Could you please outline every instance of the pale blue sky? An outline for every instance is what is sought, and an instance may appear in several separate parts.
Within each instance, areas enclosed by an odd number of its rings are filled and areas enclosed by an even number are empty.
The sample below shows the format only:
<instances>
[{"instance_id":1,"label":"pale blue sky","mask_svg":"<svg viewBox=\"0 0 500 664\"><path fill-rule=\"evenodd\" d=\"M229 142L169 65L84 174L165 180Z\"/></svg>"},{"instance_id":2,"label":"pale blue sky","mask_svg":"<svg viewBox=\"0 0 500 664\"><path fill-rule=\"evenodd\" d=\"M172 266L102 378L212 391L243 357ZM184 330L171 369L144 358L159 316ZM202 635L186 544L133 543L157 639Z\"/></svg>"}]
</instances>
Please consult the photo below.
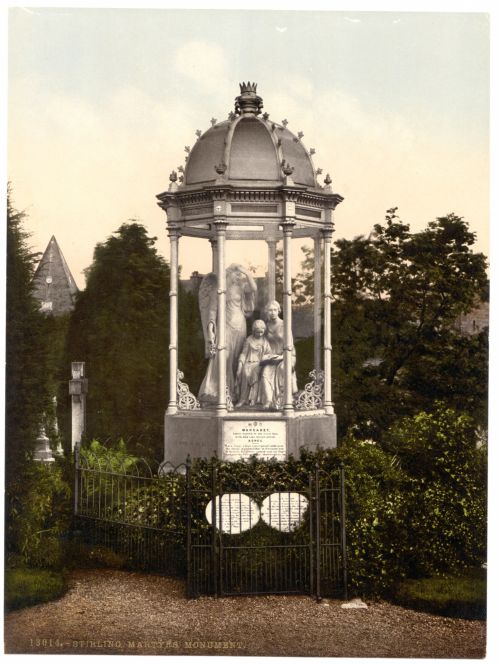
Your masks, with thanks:
<instances>
[{"instance_id":1,"label":"pale blue sky","mask_svg":"<svg viewBox=\"0 0 500 664\"><path fill-rule=\"evenodd\" d=\"M43 249L54 232L80 287L83 283L80 271L90 263L93 248L130 216L138 216L159 239L160 251L168 253L163 214L155 205L155 194L167 187L169 170L184 162L184 145L193 145L195 129L207 129L210 117L224 118L231 109L241 80L256 81L271 119L289 118L291 131L304 130L306 146L316 148L315 164L333 173L335 189L347 199L338 209L337 226L339 237L368 232L390 206L399 205L401 216L416 229L435 217L452 211L467 218L478 235L478 249L488 251L488 140L489 22L486 14L359 12L328 12L102 9L64 9L18 8L10 9L10 58L9 173L17 206L27 208L36 248ZM194 259L180 257L187 272L207 267L208 255Z\"/></svg>"},{"instance_id":2,"label":"pale blue sky","mask_svg":"<svg viewBox=\"0 0 500 664\"><path fill-rule=\"evenodd\" d=\"M105 97L121 86L138 86L160 100L173 93L191 97L183 82L169 66L174 52L187 40L208 40L220 44L230 55L229 67L237 79L258 77L261 84L279 85L280 78L288 73L302 74L318 88L333 85L356 96L364 104L377 110L391 109L404 114L423 114L444 130L477 132L477 137L486 141L488 134L489 22L486 14L407 13L375 12L371 13L185 10L27 9L10 9L10 77L38 75L49 89L88 98ZM197 93L193 91L193 104L198 103ZM283 33L275 27L288 28Z\"/></svg>"}]
</instances>

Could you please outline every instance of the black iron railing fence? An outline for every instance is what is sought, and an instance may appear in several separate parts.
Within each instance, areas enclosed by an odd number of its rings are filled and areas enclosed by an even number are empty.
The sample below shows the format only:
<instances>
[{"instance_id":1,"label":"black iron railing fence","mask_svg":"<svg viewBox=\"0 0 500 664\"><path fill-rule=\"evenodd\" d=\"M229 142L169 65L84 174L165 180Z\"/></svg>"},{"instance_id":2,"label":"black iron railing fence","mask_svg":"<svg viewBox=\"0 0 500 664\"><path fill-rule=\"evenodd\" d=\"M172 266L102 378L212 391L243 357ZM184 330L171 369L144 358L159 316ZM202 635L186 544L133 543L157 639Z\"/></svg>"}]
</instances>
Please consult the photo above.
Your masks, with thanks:
<instances>
[{"instance_id":1,"label":"black iron railing fence","mask_svg":"<svg viewBox=\"0 0 500 664\"><path fill-rule=\"evenodd\" d=\"M229 464L216 459L190 461L175 467L168 463L149 463L142 459L113 455L96 457L84 448L76 451L74 509L76 525L86 542L108 547L125 558L129 567L154 571L187 578L187 596L216 595L307 593L316 596L346 596L347 585L345 522L344 471L342 466L329 474L317 466L313 471L294 475L282 464Z\"/></svg>"}]
</instances>

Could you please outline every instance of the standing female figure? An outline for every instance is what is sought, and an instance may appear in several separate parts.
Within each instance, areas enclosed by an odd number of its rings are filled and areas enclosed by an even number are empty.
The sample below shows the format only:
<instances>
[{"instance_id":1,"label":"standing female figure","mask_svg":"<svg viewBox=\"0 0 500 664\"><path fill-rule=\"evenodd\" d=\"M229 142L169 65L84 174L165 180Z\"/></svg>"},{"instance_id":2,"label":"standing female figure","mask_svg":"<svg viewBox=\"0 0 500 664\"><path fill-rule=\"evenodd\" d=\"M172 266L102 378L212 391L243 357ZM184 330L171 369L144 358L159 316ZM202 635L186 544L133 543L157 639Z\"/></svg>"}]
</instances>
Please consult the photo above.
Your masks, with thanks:
<instances>
[{"instance_id":1,"label":"standing female figure","mask_svg":"<svg viewBox=\"0 0 500 664\"><path fill-rule=\"evenodd\" d=\"M235 400L235 379L238 361L247 333L246 319L251 316L255 308L256 294L257 289L255 282L248 272L239 264L231 264L226 270L226 382L231 399ZM217 341L216 337L217 323L217 278L213 272L204 277L200 285L199 296L199 304L205 338L206 357L210 358L206 373L199 391L199 399L202 405L208 405L217 401L218 396L217 391L218 382L217 375Z\"/></svg>"}]
</instances>

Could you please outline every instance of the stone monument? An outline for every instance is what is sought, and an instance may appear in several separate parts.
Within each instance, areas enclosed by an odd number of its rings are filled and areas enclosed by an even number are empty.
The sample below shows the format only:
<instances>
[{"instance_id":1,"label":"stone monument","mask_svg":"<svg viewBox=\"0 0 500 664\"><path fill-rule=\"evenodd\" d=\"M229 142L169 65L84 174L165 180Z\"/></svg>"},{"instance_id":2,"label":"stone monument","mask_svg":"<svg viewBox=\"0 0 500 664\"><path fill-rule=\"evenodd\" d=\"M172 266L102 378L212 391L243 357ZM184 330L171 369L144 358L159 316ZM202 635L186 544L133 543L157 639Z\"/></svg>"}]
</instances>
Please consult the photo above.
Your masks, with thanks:
<instances>
[{"instance_id":1,"label":"stone monument","mask_svg":"<svg viewBox=\"0 0 500 664\"><path fill-rule=\"evenodd\" d=\"M193 457L211 457L215 451L221 459L235 460L252 456L282 460L298 453L300 448L336 447L336 422L331 390L331 244L334 227L333 211L344 198L333 192L330 175L319 185L320 169L315 169L312 160L314 149L307 150L302 143L302 131L295 135L287 128L288 121L274 122L262 111L263 103L254 83L243 83L229 118L219 123L214 117L207 132L196 131L197 140L193 148L186 147L186 165L171 173L169 190L157 196L159 205L166 213L170 247L170 356L169 399L165 419L165 459L175 463L184 461L188 453ZM178 344L190 343L179 335L178 309L179 238L204 238L212 244L213 270L200 283L199 296L207 362L206 373L197 397L191 392L178 365ZM314 242L314 365L310 372L311 382L299 391L296 384L292 318L291 241L312 238ZM226 240L261 240L267 244L267 305L264 311L256 312L257 287L251 275L239 264L226 265ZM276 247L281 240L283 249L283 303L276 302ZM251 319L260 316L259 326L250 326Z\"/></svg>"}]
</instances>

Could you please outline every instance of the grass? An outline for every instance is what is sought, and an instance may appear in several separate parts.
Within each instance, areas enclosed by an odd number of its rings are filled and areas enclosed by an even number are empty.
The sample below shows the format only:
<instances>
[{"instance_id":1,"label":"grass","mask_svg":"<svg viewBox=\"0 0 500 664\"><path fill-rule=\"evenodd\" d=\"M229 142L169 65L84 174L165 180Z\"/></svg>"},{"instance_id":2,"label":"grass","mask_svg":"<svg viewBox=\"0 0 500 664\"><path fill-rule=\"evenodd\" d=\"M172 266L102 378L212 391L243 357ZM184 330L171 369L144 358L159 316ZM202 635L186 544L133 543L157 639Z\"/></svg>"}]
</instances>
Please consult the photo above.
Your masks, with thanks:
<instances>
[{"instance_id":1,"label":"grass","mask_svg":"<svg viewBox=\"0 0 500 664\"><path fill-rule=\"evenodd\" d=\"M66 591L67 587L65 579L62 573L40 569L6 569L5 574L5 610L10 611L37 604L50 601L61 597Z\"/></svg>"},{"instance_id":2,"label":"grass","mask_svg":"<svg viewBox=\"0 0 500 664\"><path fill-rule=\"evenodd\" d=\"M486 575L485 570L471 570L466 574L459 576L447 575L421 579L409 579L400 584L395 597L395 602L409 608L451 617L470 619L486 619Z\"/></svg>"}]
</instances>

